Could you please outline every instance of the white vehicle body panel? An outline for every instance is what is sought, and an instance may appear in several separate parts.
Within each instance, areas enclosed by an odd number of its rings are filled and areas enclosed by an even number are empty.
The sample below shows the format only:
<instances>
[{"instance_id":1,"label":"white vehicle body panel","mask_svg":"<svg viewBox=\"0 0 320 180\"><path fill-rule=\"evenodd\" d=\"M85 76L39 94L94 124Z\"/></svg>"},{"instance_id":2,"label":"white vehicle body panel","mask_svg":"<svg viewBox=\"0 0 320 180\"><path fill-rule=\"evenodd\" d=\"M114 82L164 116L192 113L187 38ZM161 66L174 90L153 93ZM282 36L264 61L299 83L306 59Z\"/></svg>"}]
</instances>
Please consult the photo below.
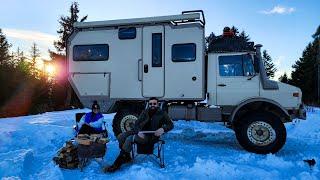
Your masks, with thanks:
<instances>
[{"instance_id":1,"label":"white vehicle body panel","mask_svg":"<svg viewBox=\"0 0 320 180\"><path fill-rule=\"evenodd\" d=\"M300 89L296 87L284 83L278 82L279 88L277 91L267 90L262 90L264 89L260 88L260 96L264 98L267 98L273 100L277 102L283 107L287 109L289 109L298 108L301 103L301 99L302 93ZM293 93L299 93L299 97L295 97L294 98Z\"/></svg>"},{"instance_id":2,"label":"white vehicle body panel","mask_svg":"<svg viewBox=\"0 0 320 180\"><path fill-rule=\"evenodd\" d=\"M95 99L103 93L105 98L114 100L121 99L143 100L149 97L157 97L164 100L178 99L185 100L203 100L205 97L205 92L204 31L204 27L197 23L174 25L170 23L146 24L147 20L139 25L131 24L129 20L127 26L108 27L113 24L108 21L96 23L79 23L75 25L82 28L76 30L69 39L67 52L68 60L69 79L80 99L85 99L89 102ZM100 61L74 61L73 52L75 46L80 45L94 45L97 44L107 44L109 48L109 56L108 60ZM172 62L172 46L175 44L185 44L193 42L196 46L196 57L195 61L185 62ZM152 67L152 33L162 33L162 67ZM119 39L118 33L121 27L136 27L136 37L133 39ZM82 78L81 82L72 77L76 74L82 74L81 77L91 73L95 73L108 74L108 80L99 80L91 76L87 78ZM85 81L92 81L91 85L97 88L110 88L97 91L86 86L91 83ZM148 73L144 73L144 65L148 65ZM87 93L79 93L80 90ZM178 17L170 17L174 19ZM105 22L105 26L101 25ZM125 20L120 21L125 23ZM98 85L101 83L105 85Z\"/></svg>"}]
</instances>

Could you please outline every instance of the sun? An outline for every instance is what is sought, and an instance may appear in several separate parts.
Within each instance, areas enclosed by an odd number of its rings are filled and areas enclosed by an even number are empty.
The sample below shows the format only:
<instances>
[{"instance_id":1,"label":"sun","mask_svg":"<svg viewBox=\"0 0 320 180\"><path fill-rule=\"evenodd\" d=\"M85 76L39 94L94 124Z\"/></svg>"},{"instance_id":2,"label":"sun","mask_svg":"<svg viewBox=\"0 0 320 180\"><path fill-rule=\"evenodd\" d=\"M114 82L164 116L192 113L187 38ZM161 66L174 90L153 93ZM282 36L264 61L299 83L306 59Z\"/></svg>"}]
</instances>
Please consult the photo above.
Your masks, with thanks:
<instances>
[{"instance_id":1,"label":"sun","mask_svg":"<svg viewBox=\"0 0 320 180\"><path fill-rule=\"evenodd\" d=\"M55 67L51 64L48 64L47 66L46 64L45 71L47 74L47 75L51 76L54 75L55 71Z\"/></svg>"}]
</instances>

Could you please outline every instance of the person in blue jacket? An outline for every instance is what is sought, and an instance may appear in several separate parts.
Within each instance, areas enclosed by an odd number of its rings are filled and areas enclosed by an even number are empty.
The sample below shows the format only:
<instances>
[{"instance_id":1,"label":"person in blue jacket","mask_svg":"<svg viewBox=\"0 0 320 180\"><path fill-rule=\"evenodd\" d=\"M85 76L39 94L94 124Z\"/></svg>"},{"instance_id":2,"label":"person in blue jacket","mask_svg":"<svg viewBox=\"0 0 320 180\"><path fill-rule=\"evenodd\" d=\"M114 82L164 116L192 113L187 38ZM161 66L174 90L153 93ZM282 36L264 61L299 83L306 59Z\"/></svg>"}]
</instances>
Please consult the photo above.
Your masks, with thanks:
<instances>
[{"instance_id":1,"label":"person in blue jacket","mask_svg":"<svg viewBox=\"0 0 320 180\"><path fill-rule=\"evenodd\" d=\"M92 111L88 113L85 114L80 120L78 124L78 134L98 134L103 132L104 130L105 132L104 119L104 118L101 112L100 114L100 107L96 100L92 105Z\"/></svg>"}]
</instances>

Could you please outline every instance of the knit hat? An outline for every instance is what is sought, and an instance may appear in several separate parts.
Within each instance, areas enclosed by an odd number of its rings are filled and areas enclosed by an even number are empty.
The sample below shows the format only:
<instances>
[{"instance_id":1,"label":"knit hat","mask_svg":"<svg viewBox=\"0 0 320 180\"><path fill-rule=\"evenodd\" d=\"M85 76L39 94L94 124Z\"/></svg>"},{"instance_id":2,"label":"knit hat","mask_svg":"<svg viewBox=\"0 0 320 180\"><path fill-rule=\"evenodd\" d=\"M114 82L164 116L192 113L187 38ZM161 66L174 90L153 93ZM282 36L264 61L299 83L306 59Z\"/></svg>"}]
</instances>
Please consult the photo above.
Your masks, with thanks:
<instances>
[{"instance_id":1,"label":"knit hat","mask_svg":"<svg viewBox=\"0 0 320 180\"><path fill-rule=\"evenodd\" d=\"M97 101L95 100L92 105L92 110L95 109L100 109L100 107Z\"/></svg>"}]
</instances>

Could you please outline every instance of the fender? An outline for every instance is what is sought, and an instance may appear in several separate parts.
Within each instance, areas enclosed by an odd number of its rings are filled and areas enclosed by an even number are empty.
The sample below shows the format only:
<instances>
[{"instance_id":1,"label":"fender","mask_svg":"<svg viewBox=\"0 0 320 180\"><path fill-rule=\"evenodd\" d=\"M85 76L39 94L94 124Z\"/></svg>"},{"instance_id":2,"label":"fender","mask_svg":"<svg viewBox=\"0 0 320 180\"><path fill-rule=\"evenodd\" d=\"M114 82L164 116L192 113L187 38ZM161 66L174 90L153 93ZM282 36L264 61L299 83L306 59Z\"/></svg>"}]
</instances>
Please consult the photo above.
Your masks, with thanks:
<instances>
[{"instance_id":1,"label":"fender","mask_svg":"<svg viewBox=\"0 0 320 180\"><path fill-rule=\"evenodd\" d=\"M243 107L248 104L255 102L266 102L274 105L279 108L282 112L283 113L285 114L286 118L286 119L290 120L291 119L290 116L285 108L283 107L277 102L273 100L259 97L255 97L257 98L252 98L245 100L238 104L236 108L232 111L230 118L230 122L233 122L234 120L234 118L238 111Z\"/></svg>"}]
</instances>

